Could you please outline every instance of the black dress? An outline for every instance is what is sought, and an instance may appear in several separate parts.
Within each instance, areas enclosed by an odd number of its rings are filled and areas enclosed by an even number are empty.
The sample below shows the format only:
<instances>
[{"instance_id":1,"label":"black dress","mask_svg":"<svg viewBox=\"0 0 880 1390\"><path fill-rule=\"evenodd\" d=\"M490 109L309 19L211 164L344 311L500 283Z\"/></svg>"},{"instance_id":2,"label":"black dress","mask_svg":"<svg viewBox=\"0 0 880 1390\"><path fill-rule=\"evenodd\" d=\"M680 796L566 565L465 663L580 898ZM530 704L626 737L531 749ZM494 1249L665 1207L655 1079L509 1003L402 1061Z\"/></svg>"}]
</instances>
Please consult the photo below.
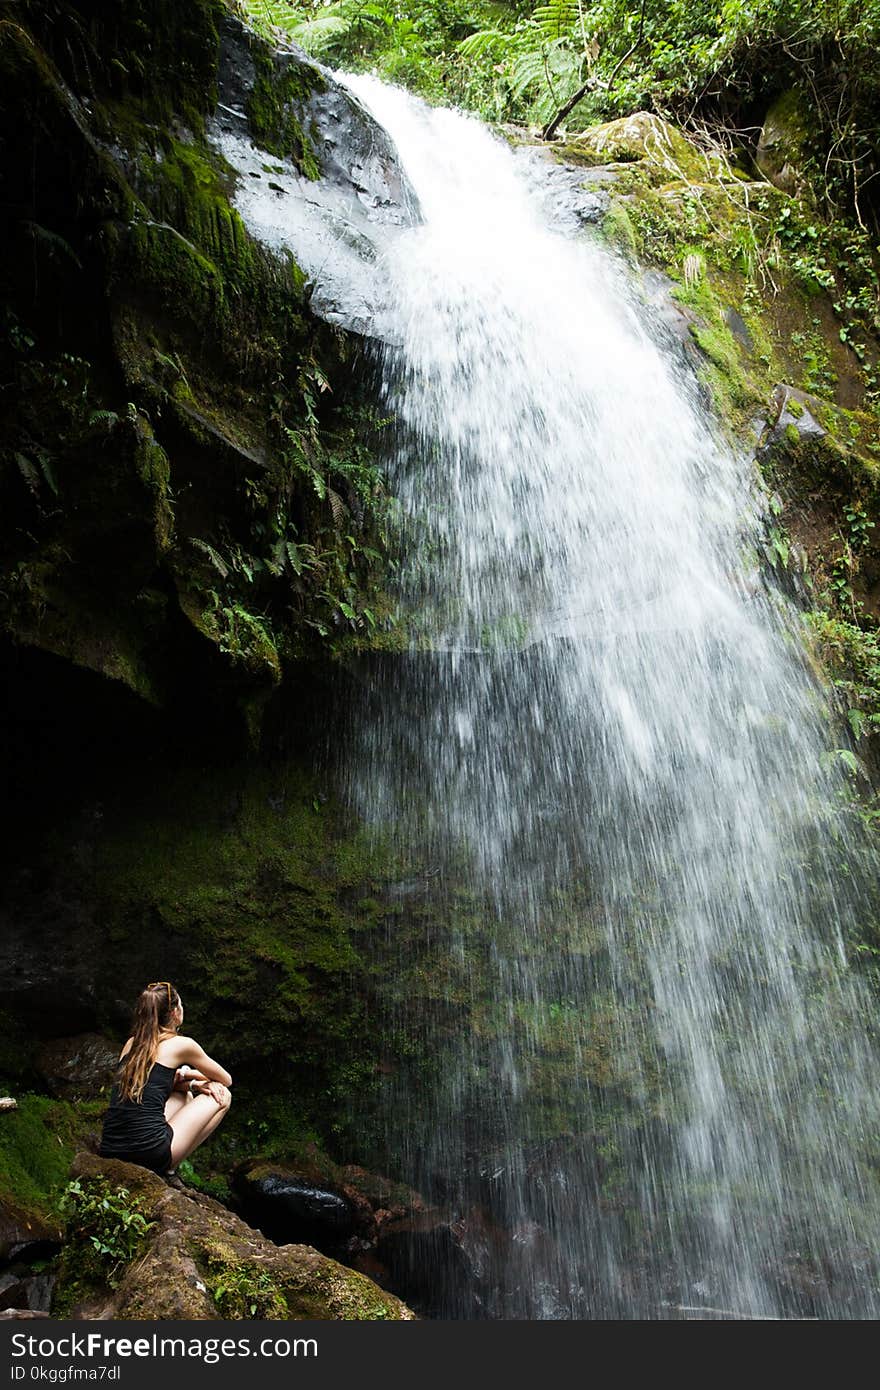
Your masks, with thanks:
<instances>
[{"instance_id":1,"label":"black dress","mask_svg":"<svg viewBox=\"0 0 880 1390\"><path fill-rule=\"evenodd\" d=\"M176 1069L155 1061L146 1081L140 1102L120 1098L117 1085L112 1088L109 1108L104 1118L101 1142L98 1151L100 1156L135 1163L163 1175L171 1166L171 1145L173 1132L165 1117L165 1106L174 1084Z\"/></svg>"}]
</instances>

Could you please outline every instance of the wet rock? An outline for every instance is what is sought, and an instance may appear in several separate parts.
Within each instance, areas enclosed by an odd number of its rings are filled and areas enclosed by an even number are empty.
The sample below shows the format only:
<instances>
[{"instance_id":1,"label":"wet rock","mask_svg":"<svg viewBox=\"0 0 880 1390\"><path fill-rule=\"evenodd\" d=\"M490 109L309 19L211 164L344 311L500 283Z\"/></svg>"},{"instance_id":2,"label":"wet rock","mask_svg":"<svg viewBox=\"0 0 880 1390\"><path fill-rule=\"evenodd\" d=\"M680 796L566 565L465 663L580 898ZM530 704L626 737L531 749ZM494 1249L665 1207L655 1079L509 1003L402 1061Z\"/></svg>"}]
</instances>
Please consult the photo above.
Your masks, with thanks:
<instances>
[{"instance_id":1,"label":"wet rock","mask_svg":"<svg viewBox=\"0 0 880 1390\"><path fill-rule=\"evenodd\" d=\"M426 1205L422 1196L404 1184L396 1182L384 1176L373 1173L357 1165L347 1165L339 1169L339 1175L346 1191L353 1191L366 1200L372 1210L375 1222L379 1225L388 1220L400 1218L425 1210Z\"/></svg>"},{"instance_id":2,"label":"wet rock","mask_svg":"<svg viewBox=\"0 0 880 1390\"><path fill-rule=\"evenodd\" d=\"M734 337L749 351L753 350L754 344L750 330L739 312L730 306L724 309L724 320Z\"/></svg>"},{"instance_id":3,"label":"wet rock","mask_svg":"<svg viewBox=\"0 0 880 1390\"><path fill-rule=\"evenodd\" d=\"M374 1233L371 1207L363 1198L353 1200L354 1193L333 1186L306 1172L299 1172L280 1165L257 1163L235 1173L232 1183L245 1219L278 1244L305 1242L323 1251L341 1252L355 1235L360 1234L368 1241Z\"/></svg>"},{"instance_id":4,"label":"wet rock","mask_svg":"<svg viewBox=\"0 0 880 1390\"><path fill-rule=\"evenodd\" d=\"M101 1094L108 1091L114 1079L119 1048L111 1045L99 1034L87 1033L72 1037L55 1039L44 1044L38 1053L37 1068L50 1094L56 1097L73 1101L98 1098Z\"/></svg>"},{"instance_id":5,"label":"wet rock","mask_svg":"<svg viewBox=\"0 0 880 1390\"><path fill-rule=\"evenodd\" d=\"M380 336L384 286L376 266L387 235L418 220L418 202L403 172L393 142L356 97L294 45L273 53L270 73L258 68L254 37L245 25L230 16L223 25L218 83L218 106L208 131L212 143L239 177L233 201L252 235L278 253L290 252L311 279L310 308L326 321L362 334ZM264 122L256 114L268 101L277 103L273 124L282 132L278 143L267 136Z\"/></svg>"},{"instance_id":6,"label":"wet rock","mask_svg":"<svg viewBox=\"0 0 880 1390\"><path fill-rule=\"evenodd\" d=\"M475 1213L460 1219L438 1210L429 1210L407 1217L389 1220L381 1227L373 1256L378 1270L376 1277L428 1317L479 1316L483 1307L483 1279L487 1265L484 1246L485 1224Z\"/></svg>"},{"instance_id":7,"label":"wet rock","mask_svg":"<svg viewBox=\"0 0 880 1390\"><path fill-rule=\"evenodd\" d=\"M561 231L575 234L582 226L600 223L609 206L610 196L602 184L614 175L608 170L586 172L577 164L568 164L561 160L552 146L536 146L520 145L516 151L518 160L530 168L533 185L549 222Z\"/></svg>"},{"instance_id":8,"label":"wet rock","mask_svg":"<svg viewBox=\"0 0 880 1390\"><path fill-rule=\"evenodd\" d=\"M780 384L774 389L773 400L775 416L769 426L769 440L777 440L788 437L792 431L800 439L821 439L826 435L827 431L810 408L812 398L806 393L791 386ZM814 409L821 409L821 403L815 402Z\"/></svg>"},{"instance_id":9,"label":"wet rock","mask_svg":"<svg viewBox=\"0 0 880 1390\"><path fill-rule=\"evenodd\" d=\"M391 1221L406 1219L427 1209L423 1197L405 1185L356 1165L338 1165L311 1143L295 1156L272 1162L256 1157L237 1165L232 1184L243 1214L271 1238L281 1242L308 1238L303 1232L310 1230L309 1240L320 1249L346 1259L374 1247L381 1228Z\"/></svg>"},{"instance_id":10,"label":"wet rock","mask_svg":"<svg viewBox=\"0 0 880 1390\"><path fill-rule=\"evenodd\" d=\"M54 1305L55 1313L80 1318L127 1318L148 1320L225 1318L364 1320L411 1319L412 1311L365 1276L338 1263L306 1245L275 1246L221 1204L203 1194L177 1191L146 1169L81 1153L73 1163L72 1174L85 1184L103 1182L126 1191L150 1224L137 1256L115 1273L119 1286L112 1288L89 1254L88 1241L72 1229L64 1253Z\"/></svg>"},{"instance_id":11,"label":"wet rock","mask_svg":"<svg viewBox=\"0 0 880 1390\"><path fill-rule=\"evenodd\" d=\"M672 291L676 288L676 282L663 272L655 270L646 270L642 276L642 289L645 301L651 309L654 321L669 344L682 353L692 366L698 366L702 359L693 335L693 326L696 321L693 311L673 297Z\"/></svg>"}]
</instances>

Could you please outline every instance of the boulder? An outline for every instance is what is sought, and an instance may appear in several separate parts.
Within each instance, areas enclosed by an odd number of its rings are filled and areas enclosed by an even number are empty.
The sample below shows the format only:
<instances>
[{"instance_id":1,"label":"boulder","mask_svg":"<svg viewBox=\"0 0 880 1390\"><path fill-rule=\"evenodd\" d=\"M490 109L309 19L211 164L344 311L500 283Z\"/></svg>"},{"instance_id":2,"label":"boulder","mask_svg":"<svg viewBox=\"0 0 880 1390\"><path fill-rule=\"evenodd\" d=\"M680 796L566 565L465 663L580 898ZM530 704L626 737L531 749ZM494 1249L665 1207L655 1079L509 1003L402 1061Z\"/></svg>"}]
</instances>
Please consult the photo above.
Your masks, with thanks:
<instances>
[{"instance_id":1,"label":"boulder","mask_svg":"<svg viewBox=\"0 0 880 1390\"><path fill-rule=\"evenodd\" d=\"M146 1169L81 1153L75 1159L72 1172L86 1190L105 1187L123 1196L149 1223L140 1247L130 1260L114 1267L99 1264L86 1234L69 1227L54 1304L54 1314L84 1319L198 1320L252 1318L279 1320L407 1320L415 1316L405 1305L361 1274L345 1267L305 1244L277 1247L218 1202L203 1194L175 1189Z\"/></svg>"},{"instance_id":2,"label":"boulder","mask_svg":"<svg viewBox=\"0 0 880 1390\"><path fill-rule=\"evenodd\" d=\"M698 182L706 179L710 172L708 161L679 130L653 113L638 112L591 128L571 138L562 146L557 147L560 157L590 165L609 165L637 163L652 172L657 182L679 181L683 178Z\"/></svg>"},{"instance_id":3,"label":"boulder","mask_svg":"<svg viewBox=\"0 0 880 1390\"><path fill-rule=\"evenodd\" d=\"M769 182L784 192L801 196L808 192L809 184L805 170L808 156L808 139L811 125L809 112L803 98L796 91L789 91L775 101L766 114L756 150L756 162L761 172Z\"/></svg>"},{"instance_id":4,"label":"boulder","mask_svg":"<svg viewBox=\"0 0 880 1390\"><path fill-rule=\"evenodd\" d=\"M294 45L277 50L267 60L265 47L244 24L230 15L222 25L217 108L208 129L210 141L237 177L233 201L251 235L278 254L291 253L311 281L310 308L325 321L363 335L382 336L380 319L385 290L378 264L382 245L394 231L419 219L418 201L406 178L391 139L351 91Z\"/></svg>"},{"instance_id":5,"label":"boulder","mask_svg":"<svg viewBox=\"0 0 880 1390\"><path fill-rule=\"evenodd\" d=\"M109 1089L114 1079L119 1051L118 1045L112 1045L102 1036L92 1032L71 1037L54 1039L45 1043L40 1050L37 1059L37 1068L50 1094L58 1098L73 1101L96 1099Z\"/></svg>"},{"instance_id":6,"label":"boulder","mask_svg":"<svg viewBox=\"0 0 880 1390\"><path fill-rule=\"evenodd\" d=\"M35 1273L23 1268L20 1272L12 1271L0 1276L0 1307L12 1310L29 1311L48 1315L51 1305L51 1300L55 1279L52 1273Z\"/></svg>"},{"instance_id":7,"label":"boulder","mask_svg":"<svg viewBox=\"0 0 880 1390\"><path fill-rule=\"evenodd\" d=\"M9 1198L0 1196L0 1263L46 1255L57 1250L60 1242L60 1229L35 1213L26 1210Z\"/></svg>"},{"instance_id":8,"label":"boulder","mask_svg":"<svg viewBox=\"0 0 880 1390\"><path fill-rule=\"evenodd\" d=\"M238 1164L233 1175L233 1187L243 1216L277 1243L306 1240L322 1251L346 1258L374 1247L381 1227L390 1221L406 1219L425 1210L424 1199L409 1187L355 1165L338 1166L311 1143L297 1153L279 1161L255 1157Z\"/></svg>"},{"instance_id":9,"label":"boulder","mask_svg":"<svg viewBox=\"0 0 880 1390\"><path fill-rule=\"evenodd\" d=\"M471 1211L461 1218L441 1209L431 1209L405 1217L390 1219L382 1225L374 1250L370 1254L370 1264L377 1280L398 1291L424 1314L433 1317L479 1317L484 1310L485 1278L489 1271L488 1246L491 1223L481 1211Z\"/></svg>"},{"instance_id":10,"label":"boulder","mask_svg":"<svg viewBox=\"0 0 880 1390\"><path fill-rule=\"evenodd\" d=\"M233 1186L245 1218L276 1243L306 1242L325 1252L343 1252L358 1233L367 1241L373 1236L375 1224L369 1204L355 1192L322 1180L311 1172L298 1171L280 1164L256 1162L238 1169L233 1178Z\"/></svg>"}]
</instances>

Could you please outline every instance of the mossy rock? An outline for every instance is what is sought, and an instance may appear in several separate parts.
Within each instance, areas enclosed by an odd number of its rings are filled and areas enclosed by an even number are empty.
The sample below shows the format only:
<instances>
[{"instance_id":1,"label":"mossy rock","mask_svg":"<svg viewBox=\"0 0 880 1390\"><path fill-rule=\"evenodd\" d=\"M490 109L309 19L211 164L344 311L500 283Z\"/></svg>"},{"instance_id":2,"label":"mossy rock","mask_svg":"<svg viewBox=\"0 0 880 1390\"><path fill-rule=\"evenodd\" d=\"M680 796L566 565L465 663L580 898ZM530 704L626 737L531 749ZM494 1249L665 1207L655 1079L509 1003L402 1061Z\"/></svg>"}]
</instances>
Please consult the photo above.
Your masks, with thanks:
<instances>
[{"instance_id":1,"label":"mossy rock","mask_svg":"<svg viewBox=\"0 0 880 1390\"><path fill-rule=\"evenodd\" d=\"M807 169L811 136L815 120L803 95L795 90L789 90L776 100L768 110L761 130L756 153L756 163L763 174L772 184L785 192L808 196L810 187Z\"/></svg>"},{"instance_id":2,"label":"mossy rock","mask_svg":"<svg viewBox=\"0 0 880 1390\"><path fill-rule=\"evenodd\" d=\"M148 1320L186 1319L341 1320L345 1321L410 1320L415 1315L401 1302L369 1279L304 1245L275 1246L210 1197L170 1188L160 1177L136 1166L79 1154L73 1164L72 1175L84 1184L105 1182L116 1190L125 1189L151 1225L136 1259L115 1274L116 1288L101 1282L90 1263L86 1278L77 1260L77 1231L70 1229L54 1305L69 1316Z\"/></svg>"},{"instance_id":3,"label":"mossy rock","mask_svg":"<svg viewBox=\"0 0 880 1390\"><path fill-rule=\"evenodd\" d=\"M14 640L100 674L153 705L174 705L183 687L203 682L249 742L256 742L264 703L291 664L346 637L360 644L387 640L393 624L385 588L387 491L364 438L368 405L349 365L354 349L343 334L313 321L304 276L291 254L275 254L250 236L233 204L235 176L206 137L205 117L216 109L221 48L235 36L250 65L246 104L259 137L314 177L318 165L303 123L314 102L325 100L326 77L300 54L277 54L230 13L222 1L110 0L97 17L77 0L59 0L52 19L31 5L0 31L0 65L7 90L2 133L10 185L23 191L8 213L0 351L4 379L16 383L0 413L3 564L0 568L0 627Z\"/></svg>"},{"instance_id":4,"label":"mossy rock","mask_svg":"<svg viewBox=\"0 0 880 1390\"><path fill-rule=\"evenodd\" d=\"M656 183L667 183L684 179L700 182L708 179L712 171L710 163L677 128L652 113L638 112L589 129L556 148L562 158L591 165L622 164L635 164Z\"/></svg>"},{"instance_id":5,"label":"mossy rock","mask_svg":"<svg viewBox=\"0 0 880 1390\"><path fill-rule=\"evenodd\" d=\"M0 1114L0 1260L7 1258L11 1246L59 1240L60 1234L57 1200L66 1180L70 1162L75 1149L96 1136L105 1102L71 1104L30 1093L18 1094L16 1109Z\"/></svg>"}]
</instances>

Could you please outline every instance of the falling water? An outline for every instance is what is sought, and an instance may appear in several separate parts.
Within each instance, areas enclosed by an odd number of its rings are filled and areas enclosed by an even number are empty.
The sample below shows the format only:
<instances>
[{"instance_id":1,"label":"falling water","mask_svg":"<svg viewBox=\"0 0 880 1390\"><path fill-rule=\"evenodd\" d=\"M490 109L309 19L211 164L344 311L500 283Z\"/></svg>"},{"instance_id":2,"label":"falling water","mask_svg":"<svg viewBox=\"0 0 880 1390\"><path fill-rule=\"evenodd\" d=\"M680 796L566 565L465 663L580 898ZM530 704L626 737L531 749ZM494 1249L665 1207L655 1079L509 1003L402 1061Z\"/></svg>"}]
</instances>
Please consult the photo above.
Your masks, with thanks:
<instances>
[{"instance_id":1,"label":"falling water","mask_svg":"<svg viewBox=\"0 0 880 1390\"><path fill-rule=\"evenodd\" d=\"M347 795L405 866L388 891L384 946L389 1064L385 1140L403 1175L453 1206L470 1232L478 1292L437 1269L439 1311L464 1316L528 1317L875 1316L878 1308L876 1183L870 1165L877 1128L877 1072L864 1022L866 1005L845 967L845 947L863 909L826 698L805 657L797 610L767 582L759 562L763 522L749 464L723 443L684 364L662 339L619 266L556 195L552 165L514 152L475 121L358 77L350 85L392 135L421 204L424 223L400 234L386 256L388 341L381 364L389 468L402 508L400 622L409 650L364 664L362 705L346 744Z\"/></svg>"}]
</instances>

